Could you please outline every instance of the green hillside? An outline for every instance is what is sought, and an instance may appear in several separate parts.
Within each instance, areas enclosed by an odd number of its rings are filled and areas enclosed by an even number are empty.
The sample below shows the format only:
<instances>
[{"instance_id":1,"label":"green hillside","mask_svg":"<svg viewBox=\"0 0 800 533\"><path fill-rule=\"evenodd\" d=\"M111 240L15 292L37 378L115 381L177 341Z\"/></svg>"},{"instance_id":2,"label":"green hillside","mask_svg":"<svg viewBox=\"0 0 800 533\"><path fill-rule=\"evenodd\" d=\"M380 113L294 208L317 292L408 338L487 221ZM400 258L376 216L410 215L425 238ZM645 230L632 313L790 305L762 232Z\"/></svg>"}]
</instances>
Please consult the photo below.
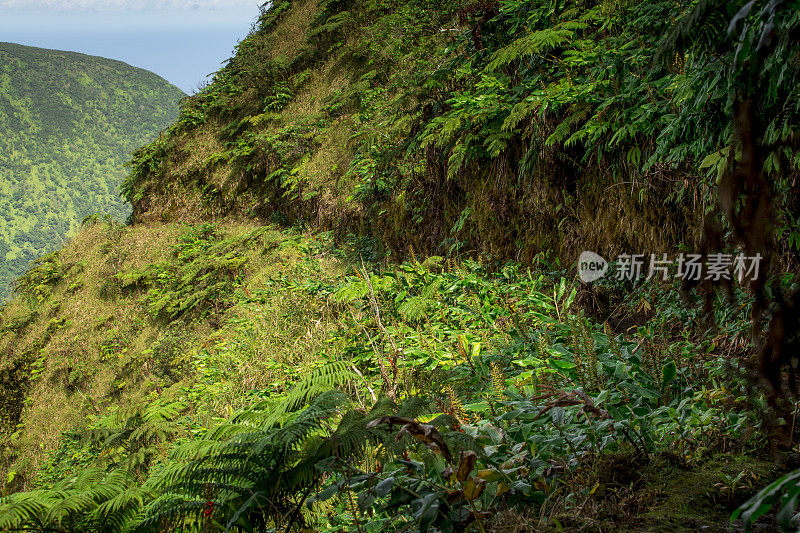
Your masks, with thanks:
<instances>
[{"instance_id":1,"label":"green hillside","mask_svg":"<svg viewBox=\"0 0 800 533\"><path fill-rule=\"evenodd\" d=\"M23 273L32 260L63 245L67 235L76 230L84 217L100 211L124 222L130 209L119 196L119 185L125 174L124 164L133 150L151 140L177 117L179 100L185 95L181 91L153 73L117 61L75 53L36 48L0 42L0 298L7 296L12 282Z\"/></svg>"},{"instance_id":2,"label":"green hillside","mask_svg":"<svg viewBox=\"0 0 800 533\"><path fill-rule=\"evenodd\" d=\"M135 151L121 191L133 206L129 225L91 219L63 247L37 261L21 278L15 296L0 309L0 530L336 532L685 531L798 530L800 366L800 3L796 0L547 0L448 1L412 0L273 0L207 88L182 101L178 118L157 139ZM604 278L581 279L578 255L590 249L610 260ZM760 270L738 271L741 258Z\"/></svg>"}]
</instances>

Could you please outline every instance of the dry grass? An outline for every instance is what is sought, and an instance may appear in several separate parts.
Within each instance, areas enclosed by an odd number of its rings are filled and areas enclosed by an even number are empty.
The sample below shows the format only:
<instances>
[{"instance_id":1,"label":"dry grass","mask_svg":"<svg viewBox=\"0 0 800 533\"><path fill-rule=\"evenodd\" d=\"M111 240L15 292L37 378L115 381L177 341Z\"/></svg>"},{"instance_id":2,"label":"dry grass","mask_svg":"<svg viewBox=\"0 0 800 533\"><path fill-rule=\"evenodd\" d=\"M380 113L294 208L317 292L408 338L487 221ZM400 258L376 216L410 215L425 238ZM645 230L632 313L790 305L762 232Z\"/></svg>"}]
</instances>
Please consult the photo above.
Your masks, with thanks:
<instances>
[{"instance_id":1,"label":"dry grass","mask_svg":"<svg viewBox=\"0 0 800 533\"><path fill-rule=\"evenodd\" d=\"M309 160L300 166L301 174L309 183L313 191L318 192L325 190L333 190L336 195L343 198L352 194L354 180L344 181L343 175L353 155L352 150L349 145L349 140L353 133L353 126L349 120L341 120L328 129L321 137L321 145L319 149L313 152Z\"/></svg>"},{"instance_id":2,"label":"dry grass","mask_svg":"<svg viewBox=\"0 0 800 533\"><path fill-rule=\"evenodd\" d=\"M205 368L216 375L216 385L211 407L221 415L228 415L248 403L247 392L254 390L280 390L306 370L336 356L336 349L329 344L330 335L338 326L337 310L327 302L302 291L280 289L272 280L279 275L296 283L312 278L324 281L341 275L345 268L338 260L328 256L321 256L309 260L292 241L281 240L276 248L261 256L258 266L250 272L245 285L247 292L258 300L240 303L229 310L223 327L211 336L212 341L202 351Z\"/></svg>"},{"instance_id":3,"label":"dry grass","mask_svg":"<svg viewBox=\"0 0 800 533\"><path fill-rule=\"evenodd\" d=\"M188 175L194 172L201 172L205 171L208 165L208 161L213 155L221 153L225 151L225 147L218 139L216 130L212 127L205 125L194 130L187 136L181 149L188 155L174 171L179 174L184 175Z\"/></svg>"},{"instance_id":4,"label":"dry grass","mask_svg":"<svg viewBox=\"0 0 800 533\"><path fill-rule=\"evenodd\" d=\"M327 62L321 69L313 71L309 80L305 82L303 89L287 106L282 115L282 119L287 122L294 121L300 121L315 117L322 111L327 98L347 88L349 84L350 76L334 62Z\"/></svg>"},{"instance_id":5,"label":"dry grass","mask_svg":"<svg viewBox=\"0 0 800 533\"><path fill-rule=\"evenodd\" d=\"M292 3L291 9L287 16L282 19L275 30L270 36L273 58L277 59L281 57L288 59L295 58L306 44L307 40L306 36L317 12L318 0L305 0Z\"/></svg>"},{"instance_id":6,"label":"dry grass","mask_svg":"<svg viewBox=\"0 0 800 533\"><path fill-rule=\"evenodd\" d=\"M122 370L117 363L136 345L142 346L157 332L151 327L142 327L147 321L135 295L117 295L113 298L103 297L106 282L123 269L139 268L162 259L181 231L178 226L126 228L99 224L83 229L59 254L63 265L83 265L83 269L73 267L68 276L55 287L49 301L55 304L50 312L43 313L19 336L5 335L3 351L8 358L41 357L44 361L44 368L26 396L22 421L25 429L18 445L21 459L15 467L30 472L36 472L52 452L60 446L63 432L83 429L83 420L108 406L112 395L119 391L115 384ZM110 359L104 356L103 341L118 339L128 347ZM5 315L18 313L24 305L18 298L4 311ZM66 321L53 332L52 319L56 316ZM139 394L134 384L125 395Z\"/></svg>"},{"instance_id":7,"label":"dry grass","mask_svg":"<svg viewBox=\"0 0 800 533\"><path fill-rule=\"evenodd\" d=\"M0 364L7 365L14 361L42 359L45 365L28 390L0 392L25 395L21 435L14 445L16 460L9 466L27 482L17 489L33 489L37 473L63 444L63 433L83 430L93 417L106 417L114 410L125 410L155 396L175 395L201 377L212 386L205 409L227 415L246 404L248 390L279 388L318 363L321 356L336 357L327 341L336 324L335 308L303 291L277 290L273 280L277 275L300 283L310 276L324 280L342 274L344 266L330 256L309 257L310 237L269 231L258 242L240 251L248 258L243 291L258 298L253 302L246 299L226 311L215 327L207 319L167 324L152 319L142 302L143 289L123 290L114 281L114 275L169 260L171 247L188 231L185 224L123 226L100 224L83 229L59 254L60 262L69 270L46 299L27 302L19 297L1 310L3 325L37 311L36 318L18 334L6 333L0 336ZM226 237L245 237L260 226L227 222L217 228ZM164 376L164 362L155 354L165 351L177 365L178 381ZM204 369L210 369L213 375L203 375Z\"/></svg>"},{"instance_id":8,"label":"dry grass","mask_svg":"<svg viewBox=\"0 0 800 533\"><path fill-rule=\"evenodd\" d=\"M212 158L225 152L227 147L218 139L218 124L210 123L198 127L177 140L172 152L171 159L162 163L163 175L155 179L149 190L147 208L137 210L137 221L150 224L180 221L191 223L198 223L214 215L214 207L205 205L196 184L200 180L223 192L230 187L230 181L233 171L232 165L226 161L212 162Z\"/></svg>"}]
</instances>

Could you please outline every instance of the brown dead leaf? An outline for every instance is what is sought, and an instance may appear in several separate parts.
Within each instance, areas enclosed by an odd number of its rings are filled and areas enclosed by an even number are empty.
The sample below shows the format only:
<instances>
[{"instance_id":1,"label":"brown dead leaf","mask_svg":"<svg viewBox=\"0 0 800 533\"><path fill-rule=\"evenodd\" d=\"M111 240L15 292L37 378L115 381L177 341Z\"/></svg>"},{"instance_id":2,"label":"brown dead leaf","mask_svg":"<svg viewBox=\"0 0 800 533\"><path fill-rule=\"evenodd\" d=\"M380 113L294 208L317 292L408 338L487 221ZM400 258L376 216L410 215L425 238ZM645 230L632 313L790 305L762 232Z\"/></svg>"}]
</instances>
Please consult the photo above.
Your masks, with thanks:
<instances>
[{"instance_id":1,"label":"brown dead leaf","mask_svg":"<svg viewBox=\"0 0 800 533\"><path fill-rule=\"evenodd\" d=\"M486 486L486 480L472 476L464 483L463 492L464 498L470 501L474 500L480 497Z\"/></svg>"},{"instance_id":2,"label":"brown dead leaf","mask_svg":"<svg viewBox=\"0 0 800 533\"><path fill-rule=\"evenodd\" d=\"M414 420L401 417L391 416L385 416L367 423L367 428L373 428L385 423L391 425L402 425L402 426L396 437L398 441L405 433L426 445L432 451L441 453L447 462L452 463L453 461L452 455L442 436L434 426L427 424L422 424Z\"/></svg>"},{"instance_id":3,"label":"brown dead leaf","mask_svg":"<svg viewBox=\"0 0 800 533\"><path fill-rule=\"evenodd\" d=\"M552 398L537 415L534 420L539 418L552 409L556 407L565 407L569 406L582 405L581 412L588 418L590 417L603 419L607 419L611 418L608 412L596 406L591 398L581 390L569 391L552 390L535 398L536 399L543 399Z\"/></svg>"},{"instance_id":4,"label":"brown dead leaf","mask_svg":"<svg viewBox=\"0 0 800 533\"><path fill-rule=\"evenodd\" d=\"M477 460L477 454L473 451L467 450L461 452L458 470L457 473L457 480L461 482L466 481L472 471L475 467Z\"/></svg>"}]
</instances>

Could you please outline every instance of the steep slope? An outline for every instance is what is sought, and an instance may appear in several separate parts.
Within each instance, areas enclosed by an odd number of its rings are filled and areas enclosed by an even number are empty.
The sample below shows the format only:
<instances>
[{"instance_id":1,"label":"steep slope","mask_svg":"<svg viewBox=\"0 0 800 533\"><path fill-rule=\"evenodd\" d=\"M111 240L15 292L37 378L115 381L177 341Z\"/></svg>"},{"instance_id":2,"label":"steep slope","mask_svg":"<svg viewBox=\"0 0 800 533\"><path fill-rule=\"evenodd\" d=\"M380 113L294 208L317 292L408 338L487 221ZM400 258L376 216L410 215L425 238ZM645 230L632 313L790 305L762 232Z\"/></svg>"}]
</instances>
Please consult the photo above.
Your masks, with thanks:
<instances>
[{"instance_id":1,"label":"steep slope","mask_svg":"<svg viewBox=\"0 0 800 533\"><path fill-rule=\"evenodd\" d=\"M743 470L749 476L771 477L777 467L752 452L761 437L748 433L754 414L729 407L745 394L741 381L718 383L731 354L738 350L748 326L742 314L725 311L725 328L702 334L691 327L701 316L699 309L681 309L669 288L649 286L622 303L623 314L633 313L645 297L659 310L631 334L619 334L586 318L563 274L544 262L531 271L510 263L494 275L475 261L445 262L440 258L379 268L352 261L357 250L335 247L329 234L313 235L253 224L157 224L126 227L101 221L86 227L66 247L39 261L21 281L17 296L0 314L0 470L7 499L0 499L0 528L46 530L43 524L70 530L221 530L232 519L245 530L260 531L265 521L287 528L287 514L328 482L334 490L349 482L332 458L349 458L372 479L392 478L399 494L385 504L359 476L353 482L362 515L353 517L348 500L321 504L325 512L303 513L296 530L307 520L328 531L358 531L359 520L383 522L382 531L392 531L412 517L420 501L400 497L407 486L422 498L441 495L443 506L457 488L441 493L442 457L408 437L365 427L365 423L388 413L430 421L455 453L477 449L488 488L480 506L498 516L486 530L504 531L507 524L537 524L544 491L576 491L593 504L553 510L559 524L577 527L588 519L608 530L646 531L650 514L673 521L678 529L707 526L722 532L730 515L723 501L743 502L754 486L751 477L725 488ZM564 480L550 458L573 460L587 480ZM660 505L668 497L683 498L689 483L696 507ZM409 464L430 469L411 476L392 457ZM469 524L463 500L452 524ZM581 417L581 409L596 409L598 402L597 418ZM610 427L636 430L632 449L624 431ZM329 391L334 386L349 392L349 401ZM536 415L563 406L563 414ZM720 441L728 452L717 456ZM272 449L285 441L290 449Z\"/></svg>"},{"instance_id":2,"label":"steep slope","mask_svg":"<svg viewBox=\"0 0 800 533\"><path fill-rule=\"evenodd\" d=\"M179 99L185 96L181 91L153 73L117 61L75 53L36 48L0 42L0 300L8 294L11 282L23 273L32 260L62 245L70 232L76 230L84 217L100 211L124 222L130 210L119 196L119 186L125 174L123 165L134 149L151 140L177 117Z\"/></svg>"},{"instance_id":3,"label":"steep slope","mask_svg":"<svg viewBox=\"0 0 800 533\"><path fill-rule=\"evenodd\" d=\"M180 118L164 137L135 154L133 171L124 188L137 220L207 220L231 215L310 225L374 239L402 259L410 249L425 253L484 253L494 257L529 260L544 251L574 262L581 250L592 249L601 254L663 252L699 243L704 218L717 207L716 187L731 153L731 108L737 85L727 78L734 55L722 21L736 13L732 4L699 14L698 28L677 22L693 3L680 0L656 2L443 2L352 2L345 0L277 0L206 90L186 101ZM800 247L798 219L798 159L794 137L800 116L791 79L799 77L796 60L772 60L757 76L768 143L764 169L776 202L778 247L795 254Z\"/></svg>"},{"instance_id":4,"label":"steep slope","mask_svg":"<svg viewBox=\"0 0 800 533\"><path fill-rule=\"evenodd\" d=\"M661 0L653 2L503 0L470 2L307 0L274 0L209 87L183 102L179 118L161 137L136 152L123 191L134 206L131 226L93 220L64 248L38 261L22 279L16 297L0 311L0 482L0 529L138 531L397 531L730 530L730 514L787 465L767 458L767 440L783 451L793 446L790 424L761 428L769 401L743 370L756 365L750 311L769 316L754 287L745 283L680 287L678 280L605 278L587 286L574 279L576 251L678 252L704 239L728 254L753 248L723 237L742 232L735 215L760 223L749 198L770 195L775 233L759 233L759 246L771 245L788 268L769 280L770 304L796 289L798 261L798 89L797 12L788 4L756 0L757 10L734 19L743 32L730 40L725 31L740 7L736 1ZM736 129L733 108L752 110L757 150ZM759 181L734 189L729 171L756 162ZM793 401L774 397L776 413L796 412ZM800 320L791 309L778 315L780 327ZM776 501L751 500L749 510L762 512ZM741 56L756 71L738 79ZM763 25L774 47L759 50ZM704 217L718 222L722 235L708 231ZM777 359L778 377L790 375Z\"/></svg>"},{"instance_id":5,"label":"steep slope","mask_svg":"<svg viewBox=\"0 0 800 533\"><path fill-rule=\"evenodd\" d=\"M321 334L331 328L330 315L301 293L283 292L290 283L302 283L307 275L319 282L342 271L339 259L317 257L325 239L281 233L272 228L245 224L193 227L183 224L127 227L102 221L89 224L64 248L37 261L33 268L21 279L17 297L2 309L0 336L0 470L15 472L6 478L12 487L32 487L44 481L71 445L71 436L103 427L119 415L128 416L143 400L185 398L185 394L210 400L202 416L220 418L249 402L253 389L270 389L305 366L312 366L325 338ZM282 358L297 367L292 371L282 369ZM198 366L198 350L211 357ZM320 333L319 337L300 338L309 331Z\"/></svg>"}]
</instances>

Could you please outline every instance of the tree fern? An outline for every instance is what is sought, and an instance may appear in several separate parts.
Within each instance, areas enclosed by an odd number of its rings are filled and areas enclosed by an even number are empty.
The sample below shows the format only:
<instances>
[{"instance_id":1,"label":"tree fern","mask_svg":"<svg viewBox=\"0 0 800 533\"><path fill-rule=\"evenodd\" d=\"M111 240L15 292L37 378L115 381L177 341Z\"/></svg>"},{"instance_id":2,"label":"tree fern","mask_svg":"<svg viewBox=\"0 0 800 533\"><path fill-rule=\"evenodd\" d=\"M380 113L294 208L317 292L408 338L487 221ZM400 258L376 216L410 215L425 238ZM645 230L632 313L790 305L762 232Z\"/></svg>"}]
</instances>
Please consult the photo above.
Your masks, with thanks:
<instances>
[{"instance_id":1,"label":"tree fern","mask_svg":"<svg viewBox=\"0 0 800 533\"><path fill-rule=\"evenodd\" d=\"M107 472L95 467L84 471L78 476L61 481L52 488L16 494L0 500L0 530L69 531L124 531L131 528L133 520L142 509L144 495L136 486L135 479L125 470L117 469Z\"/></svg>"},{"instance_id":2,"label":"tree fern","mask_svg":"<svg viewBox=\"0 0 800 533\"><path fill-rule=\"evenodd\" d=\"M119 414L110 421L112 427L103 427L95 429L81 436L85 443L98 443L102 449L101 455L109 467L121 467L131 473L139 469L146 470L152 458L166 442L173 440L185 424L180 421L180 414L187 408L183 403L160 399Z\"/></svg>"},{"instance_id":3,"label":"tree fern","mask_svg":"<svg viewBox=\"0 0 800 533\"><path fill-rule=\"evenodd\" d=\"M334 389L351 380L360 381L364 379L352 370L352 364L346 361L333 361L325 364L312 370L298 382L294 386L290 392L280 401L266 400L243 412L232 417L231 422L246 425L252 425L263 429L267 429L284 422L286 416L320 394Z\"/></svg>"},{"instance_id":4,"label":"tree fern","mask_svg":"<svg viewBox=\"0 0 800 533\"><path fill-rule=\"evenodd\" d=\"M209 446L202 442L189 445L201 451L190 461L163 474L171 480L164 487L167 494L152 504L142 526L155 528L165 520L177 525L188 519L197 519L204 513L226 523L229 528L235 524L250 530L256 525L285 519L297 506L296 496L308 493L318 480L320 473L314 465L334 453L346 455L366 445L364 425L357 423L364 417L351 412L342 418L337 430L330 430L330 422L341 415L350 402L345 394L337 391L327 391L315 397L306 408L289 414L283 425L237 433L218 445ZM200 505L205 498L207 505Z\"/></svg>"}]
</instances>

